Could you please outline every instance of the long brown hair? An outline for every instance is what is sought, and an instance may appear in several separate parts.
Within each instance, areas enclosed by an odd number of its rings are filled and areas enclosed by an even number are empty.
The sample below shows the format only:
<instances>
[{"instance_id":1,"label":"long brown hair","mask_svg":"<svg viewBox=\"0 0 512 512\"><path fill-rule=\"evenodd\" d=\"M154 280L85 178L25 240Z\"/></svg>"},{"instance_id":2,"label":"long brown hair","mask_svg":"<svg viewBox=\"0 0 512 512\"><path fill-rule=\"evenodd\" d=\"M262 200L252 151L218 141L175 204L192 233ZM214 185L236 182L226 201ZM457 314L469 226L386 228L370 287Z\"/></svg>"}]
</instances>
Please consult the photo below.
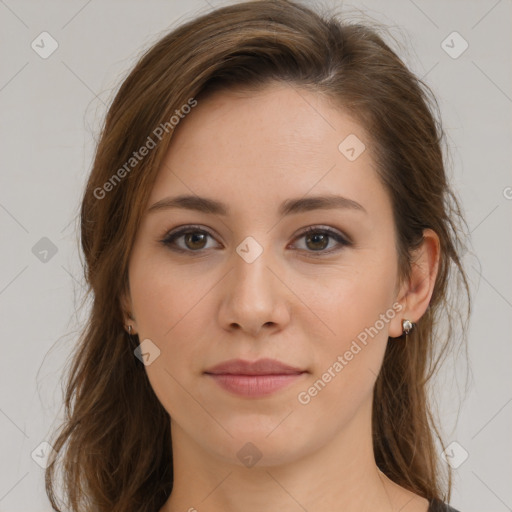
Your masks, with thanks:
<instances>
[{"instance_id":1,"label":"long brown hair","mask_svg":"<svg viewBox=\"0 0 512 512\"><path fill-rule=\"evenodd\" d=\"M125 332L121 298L128 290L128 263L138 224L178 121L207 93L221 88L260 87L277 80L324 95L354 116L371 136L371 150L381 178L392 200L397 236L396 243L401 280L409 277L411 251L422 242L422 230L431 227L440 238L441 254L438 274L429 308L408 337L390 340L374 390L373 439L376 464L394 482L428 499L448 499L451 479L439 464L436 440L439 436L428 395L428 385L443 356L454 342L455 321L462 317L448 289L453 281L467 296L467 319L470 313L469 288L462 261L464 218L446 176L442 147L444 135L432 91L410 71L376 31L365 24L342 22L337 17L318 14L296 2L266 0L240 3L221 8L183 24L153 45L141 58L121 86L107 114L84 195L81 210L81 242L85 260L85 274L92 303L88 321L80 337L67 378L65 390L65 418L51 443L58 454L46 470L46 491L55 510L62 510L57 495L57 468L61 469L65 508L74 512L89 510L101 512L158 511L170 495L173 484L170 418L151 388L143 365L132 353L137 344ZM434 329L442 321L443 329Z\"/></svg>"}]
</instances>

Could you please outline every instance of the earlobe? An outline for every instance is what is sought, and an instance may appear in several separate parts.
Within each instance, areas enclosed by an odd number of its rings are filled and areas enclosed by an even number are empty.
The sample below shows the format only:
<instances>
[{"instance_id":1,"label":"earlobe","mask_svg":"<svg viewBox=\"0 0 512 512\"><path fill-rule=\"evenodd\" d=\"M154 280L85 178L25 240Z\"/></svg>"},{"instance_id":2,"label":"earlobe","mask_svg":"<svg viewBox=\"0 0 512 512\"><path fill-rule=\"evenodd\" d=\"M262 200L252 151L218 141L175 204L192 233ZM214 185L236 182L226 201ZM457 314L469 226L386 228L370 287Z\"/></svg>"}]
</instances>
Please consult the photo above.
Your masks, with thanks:
<instances>
[{"instance_id":1,"label":"earlobe","mask_svg":"<svg viewBox=\"0 0 512 512\"><path fill-rule=\"evenodd\" d=\"M405 330L402 323L405 319L415 325L423 315L429 306L437 277L440 255L440 244L438 235L431 229L425 229L423 232L423 241L420 246L414 250L411 266L410 280L402 285L398 301L404 306L390 327L389 334L390 337L401 337Z\"/></svg>"}]
</instances>

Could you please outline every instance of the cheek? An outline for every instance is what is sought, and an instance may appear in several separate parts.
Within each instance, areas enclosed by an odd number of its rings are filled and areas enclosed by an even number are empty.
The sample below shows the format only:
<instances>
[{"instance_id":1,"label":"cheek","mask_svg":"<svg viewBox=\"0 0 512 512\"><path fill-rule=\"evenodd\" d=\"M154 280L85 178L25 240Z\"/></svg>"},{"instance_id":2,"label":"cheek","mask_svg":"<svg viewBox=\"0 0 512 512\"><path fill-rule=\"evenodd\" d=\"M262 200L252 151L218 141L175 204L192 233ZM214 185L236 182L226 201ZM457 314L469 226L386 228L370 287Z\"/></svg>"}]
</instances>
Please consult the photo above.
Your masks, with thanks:
<instances>
[{"instance_id":1,"label":"cheek","mask_svg":"<svg viewBox=\"0 0 512 512\"><path fill-rule=\"evenodd\" d=\"M314 373L309 382L311 389L303 389L306 393L304 403L311 399L327 407L330 401L356 406L367 395L372 391L375 380L379 372L388 340L388 332L392 321L399 313L394 300L394 288L396 276L394 269L394 254L390 249L389 254L384 252L362 254L358 261L358 266L349 266L341 271L334 272L331 276L326 275L317 281L315 291L309 290L308 303L328 329L323 330L324 336L316 336ZM309 331L316 329L312 324Z\"/></svg>"},{"instance_id":2,"label":"cheek","mask_svg":"<svg viewBox=\"0 0 512 512\"><path fill-rule=\"evenodd\" d=\"M186 318L187 314L200 300L200 293L202 288L199 277L188 279L181 270L172 265L160 256L156 257L141 251L140 254L134 253L130 267L130 288L133 307L136 314L137 327L142 336L163 342L170 337L178 325Z\"/></svg>"},{"instance_id":3,"label":"cheek","mask_svg":"<svg viewBox=\"0 0 512 512\"><path fill-rule=\"evenodd\" d=\"M329 275L320 276L312 286L302 292L308 299L308 303L329 330L323 331L330 334L323 338L327 346L335 350L341 350L347 346L362 333L376 325L382 339L386 341L390 322L396 312L393 308L394 292L396 278L392 259L383 254L378 259L361 255L357 265L351 265L341 269L336 269ZM384 323L381 321L384 315Z\"/></svg>"},{"instance_id":4,"label":"cheek","mask_svg":"<svg viewBox=\"0 0 512 512\"><path fill-rule=\"evenodd\" d=\"M204 412L189 394L190 380L195 378L194 371L199 372L203 362L204 348L198 340L200 333L206 329L206 325L200 325L196 320L207 316L202 309L204 296L209 288L198 276L194 278L157 258L141 254L133 256L130 271L130 289L140 342L148 338L158 347L159 355L145 369L154 392L162 405L171 416L180 419L189 415L200 417Z\"/></svg>"},{"instance_id":5,"label":"cheek","mask_svg":"<svg viewBox=\"0 0 512 512\"><path fill-rule=\"evenodd\" d=\"M296 402L308 417L315 417L320 422L324 423L333 433L347 424L357 415L362 406L366 407L371 404L374 385L381 367L388 340L388 331L389 323L396 313L385 297L376 297L372 293L357 294L358 288L351 293L341 294L334 298L338 314L333 313L329 321L335 334L320 339L315 351L315 363L310 377L298 391Z\"/></svg>"},{"instance_id":6,"label":"cheek","mask_svg":"<svg viewBox=\"0 0 512 512\"><path fill-rule=\"evenodd\" d=\"M173 267L158 257L152 256L141 251L140 253L134 253L130 267L130 289L133 308L140 342L149 338L158 348L160 352L158 363L165 361L165 368L172 372L185 360L193 357L193 351L197 344L193 342L194 332L190 330L190 318L192 318L204 292L199 279L187 279L180 270ZM151 373L152 367L148 366L148 373Z\"/></svg>"}]
</instances>

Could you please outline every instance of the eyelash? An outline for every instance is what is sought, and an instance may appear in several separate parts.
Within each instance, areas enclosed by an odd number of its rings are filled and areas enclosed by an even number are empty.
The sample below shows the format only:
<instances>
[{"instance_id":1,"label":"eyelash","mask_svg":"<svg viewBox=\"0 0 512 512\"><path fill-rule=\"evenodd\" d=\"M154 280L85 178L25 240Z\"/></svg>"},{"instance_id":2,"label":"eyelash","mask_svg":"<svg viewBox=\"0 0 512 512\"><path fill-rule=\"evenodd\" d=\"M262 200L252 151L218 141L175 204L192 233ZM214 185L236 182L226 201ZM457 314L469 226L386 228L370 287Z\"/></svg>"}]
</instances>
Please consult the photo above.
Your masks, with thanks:
<instances>
[{"instance_id":1,"label":"eyelash","mask_svg":"<svg viewBox=\"0 0 512 512\"><path fill-rule=\"evenodd\" d=\"M299 249L306 252L313 257L320 257L324 255L329 255L340 250L344 247L352 246L352 242L347 239L337 232L329 228L317 226L310 226L294 238L297 240L311 234L324 234L333 239L338 243L339 247L334 249L314 251ZM169 232L160 242L165 246L178 253L200 254L208 249L193 250L180 248L176 246L175 241L186 234L202 233L214 238L212 234L199 226L189 225L181 228L174 232Z\"/></svg>"}]
</instances>

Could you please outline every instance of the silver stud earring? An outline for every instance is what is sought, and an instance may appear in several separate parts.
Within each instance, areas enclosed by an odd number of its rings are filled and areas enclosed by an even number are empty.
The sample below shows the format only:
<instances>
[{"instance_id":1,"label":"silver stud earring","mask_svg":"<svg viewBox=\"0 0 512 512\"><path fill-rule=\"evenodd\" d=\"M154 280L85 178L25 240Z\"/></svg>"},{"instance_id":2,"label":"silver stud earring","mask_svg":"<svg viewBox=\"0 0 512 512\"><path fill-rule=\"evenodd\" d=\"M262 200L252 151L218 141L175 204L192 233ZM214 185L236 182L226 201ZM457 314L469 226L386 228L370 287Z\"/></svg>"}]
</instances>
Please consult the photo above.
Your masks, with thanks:
<instances>
[{"instance_id":1,"label":"silver stud earring","mask_svg":"<svg viewBox=\"0 0 512 512\"><path fill-rule=\"evenodd\" d=\"M402 320L402 324L403 334L408 335L412 329L413 329L414 325L410 320L406 319L404 320Z\"/></svg>"},{"instance_id":2,"label":"silver stud earring","mask_svg":"<svg viewBox=\"0 0 512 512\"><path fill-rule=\"evenodd\" d=\"M131 337L132 331L132 327L129 323L128 328L128 333Z\"/></svg>"}]
</instances>

